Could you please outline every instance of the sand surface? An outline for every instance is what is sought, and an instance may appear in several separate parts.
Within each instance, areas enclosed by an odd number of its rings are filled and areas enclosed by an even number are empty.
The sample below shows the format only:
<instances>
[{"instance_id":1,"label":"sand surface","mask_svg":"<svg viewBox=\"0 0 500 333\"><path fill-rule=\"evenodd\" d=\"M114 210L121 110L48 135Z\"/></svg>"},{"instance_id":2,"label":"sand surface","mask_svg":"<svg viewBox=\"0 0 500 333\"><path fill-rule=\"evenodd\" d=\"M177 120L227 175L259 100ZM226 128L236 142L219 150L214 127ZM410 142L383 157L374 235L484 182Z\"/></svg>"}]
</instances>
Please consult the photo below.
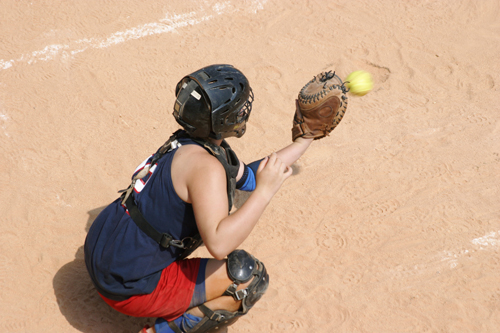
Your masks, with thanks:
<instances>
[{"instance_id":1,"label":"sand surface","mask_svg":"<svg viewBox=\"0 0 500 333\"><path fill-rule=\"evenodd\" d=\"M0 144L2 187L0 194L0 330L4 332L135 332L152 319L130 318L108 308L94 290L84 266L82 247L88 228L100 210L117 197L117 191L128 186L131 171L178 127L172 116L174 84L184 75L211 63L232 63L248 76L256 97L245 137L229 141L242 160L250 162L290 143L295 98L300 88L318 72L334 69L343 79L353 70L369 70L375 79L375 90L363 97L350 97L347 112L339 127L327 139L316 141L294 167L295 175L288 179L242 247L266 263L272 281L268 292L249 314L229 329L230 333L247 332L500 332L500 3L496 0L358 1L174 0L152 1L32 1L2 0L0 14Z\"/></svg>"}]
</instances>

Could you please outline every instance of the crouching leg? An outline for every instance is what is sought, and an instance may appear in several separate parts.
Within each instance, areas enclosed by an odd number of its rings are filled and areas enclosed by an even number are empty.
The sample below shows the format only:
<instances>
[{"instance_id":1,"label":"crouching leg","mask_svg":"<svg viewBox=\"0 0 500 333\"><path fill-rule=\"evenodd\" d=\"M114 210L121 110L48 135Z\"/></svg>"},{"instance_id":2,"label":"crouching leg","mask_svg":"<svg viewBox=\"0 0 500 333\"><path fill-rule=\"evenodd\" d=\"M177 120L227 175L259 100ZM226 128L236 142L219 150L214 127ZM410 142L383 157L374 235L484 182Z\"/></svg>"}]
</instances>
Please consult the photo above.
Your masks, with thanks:
<instances>
[{"instance_id":1,"label":"crouching leg","mask_svg":"<svg viewBox=\"0 0 500 333\"><path fill-rule=\"evenodd\" d=\"M221 296L231 296L237 301L241 301L241 306L239 310L234 312L223 310L212 310L205 305L201 305L197 308L205 315L198 323L190 329L185 332L190 333L214 333L219 331L234 323L240 317L248 312L263 295L267 290L269 283L269 277L263 263L244 250L235 250L228 255L227 264L227 273L232 283ZM168 323L170 328L177 333L184 333L173 321ZM238 286L242 283L251 281L247 288L237 290Z\"/></svg>"}]
</instances>

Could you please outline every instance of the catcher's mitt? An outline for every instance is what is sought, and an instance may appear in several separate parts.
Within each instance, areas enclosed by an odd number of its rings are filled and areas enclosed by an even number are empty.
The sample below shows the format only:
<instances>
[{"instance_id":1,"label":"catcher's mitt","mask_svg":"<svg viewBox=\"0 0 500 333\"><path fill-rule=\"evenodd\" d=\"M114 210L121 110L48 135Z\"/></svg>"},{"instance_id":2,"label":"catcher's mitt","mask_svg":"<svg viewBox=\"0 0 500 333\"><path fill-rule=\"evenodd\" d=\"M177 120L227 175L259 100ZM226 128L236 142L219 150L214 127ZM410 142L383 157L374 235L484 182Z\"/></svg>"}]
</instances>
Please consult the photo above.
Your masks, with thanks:
<instances>
[{"instance_id":1,"label":"catcher's mitt","mask_svg":"<svg viewBox=\"0 0 500 333\"><path fill-rule=\"evenodd\" d=\"M292 141L299 137L319 139L328 135L339 123L343 117L346 110L348 99L346 95L348 91L341 79L333 72L329 71L318 74L302 88L296 101L296 110L293 122L292 133Z\"/></svg>"}]
</instances>

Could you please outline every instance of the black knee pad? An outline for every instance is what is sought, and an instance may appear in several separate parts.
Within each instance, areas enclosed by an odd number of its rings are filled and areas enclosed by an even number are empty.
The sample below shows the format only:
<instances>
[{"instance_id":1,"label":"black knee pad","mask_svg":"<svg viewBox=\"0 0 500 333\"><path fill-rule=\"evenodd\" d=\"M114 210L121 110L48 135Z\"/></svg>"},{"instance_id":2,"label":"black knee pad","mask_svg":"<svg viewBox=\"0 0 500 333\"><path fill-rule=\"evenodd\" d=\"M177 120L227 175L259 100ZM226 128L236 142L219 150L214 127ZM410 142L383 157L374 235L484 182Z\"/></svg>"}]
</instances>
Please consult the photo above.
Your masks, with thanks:
<instances>
[{"instance_id":1,"label":"black knee pad","mask_svg":"<svg viewBox=\"0 0 500 333\"><path fill-rule=\"evenodd\" d=\"M269 277L265 268L264 264L247 252L243 250L235 250L228 255L227 267L228 275L233 282L226 290L223 295L230 295L236 300L242 300L242 313L246 314L251 307L261 298L268 288L269 282ZM249 286L245 289L240 290L236 290L239 284L250 281L253 277L253 279Z\"/></svg>"},{"instance_id":2,"label":"black knee pad","mask_svg":"<svg viewBox=\"0 0 500 333\"><path fill-rule=\"evenodd\" d=\"M226 290L223 295L231 296L236 300L242 300L242 307L240 311L233 312L222 310L211 310L203 304L198 307L204 315L201 321L191 329L187 333L214 333L219 332L236 321L248 312L262 296L267 290L269 283L269 277L263 263L258 260L244 250L235 250L228 255L227 268L229 277L233 282ZM253 279L247 288L240 290L236 290L239 284L249 281ZM182 332L173 321L168 323L174 332Z\"/></svg>"}]
</instances>

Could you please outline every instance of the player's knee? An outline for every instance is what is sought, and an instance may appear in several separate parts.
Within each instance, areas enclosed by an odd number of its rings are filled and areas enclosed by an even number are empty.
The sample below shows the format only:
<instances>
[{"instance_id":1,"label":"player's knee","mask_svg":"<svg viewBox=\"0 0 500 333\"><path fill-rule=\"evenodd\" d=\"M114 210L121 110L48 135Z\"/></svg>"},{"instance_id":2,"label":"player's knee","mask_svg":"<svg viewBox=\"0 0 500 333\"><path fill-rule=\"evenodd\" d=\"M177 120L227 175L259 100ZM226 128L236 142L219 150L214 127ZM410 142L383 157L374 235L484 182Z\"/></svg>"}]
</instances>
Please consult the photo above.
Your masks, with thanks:
<instances>
[{"instance_id":1,"label":"player's knee","mask_svg":"<svg viewBox=\"0 0 500 333\"><path fill-rule=\"evenodd\" d=\"M258 300L263 296L267 289L269 284L269 277L266 269L263 263L244 250L235 250L228 255L227 266L228 276L233 282L226 290L223 295L227 295L231 296L237 301L242 301L242 312L247 313L249 309L253 307ZM239 284L248 284L245 288L238 290Z\"/></svg>"},{"instance_id":2,"label":"player's knee","mask_svg":"<svg viewBox=\"0 0 500 333\"><path fill-rule=\"evenodd\" d=\"M233 282L224 292L223 296L232 296L236 302L241 301L241 307L239 311L219 310L212 310L204 304L197 307L202 312L204 316L198 324L187 332L192 333L201 333L218 331L230 325L248 312L263 295L266 291L269 284L269 277L263 263L258 260L244 250L235 250L228 255L227 264L227 272L229 277ZM169 323L169 326L174 324ZM237 288L243 286L243 288Z\"/></svg>"}]
</instances>

